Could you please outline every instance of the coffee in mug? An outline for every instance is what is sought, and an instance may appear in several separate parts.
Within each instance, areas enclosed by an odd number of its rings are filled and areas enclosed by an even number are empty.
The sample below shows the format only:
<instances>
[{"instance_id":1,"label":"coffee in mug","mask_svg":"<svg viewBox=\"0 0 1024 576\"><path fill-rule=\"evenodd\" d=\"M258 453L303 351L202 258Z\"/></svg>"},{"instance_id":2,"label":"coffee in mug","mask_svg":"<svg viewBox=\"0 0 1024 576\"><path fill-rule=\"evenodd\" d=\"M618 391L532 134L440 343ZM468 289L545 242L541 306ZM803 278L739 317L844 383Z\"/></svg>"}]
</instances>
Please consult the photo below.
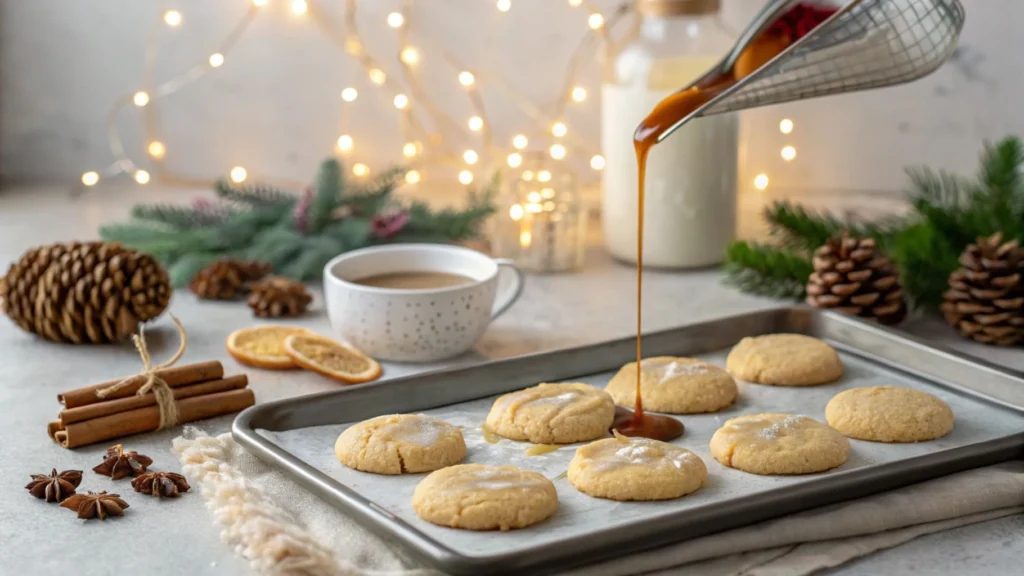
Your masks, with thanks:
<instances>
[{"instance_id":1,"label":"coffee in mug","mask_svg":"<svg viewBox=\"0 0 1024 576\"><path fill-rule=\"evenodd\" d=\"M365 286L380 288L415 290L420 290L453 287L473 283L475 279L463 275L444 272L422 271L411 271L379 274L353 280L353 283Z\"/></svg>"}]
</instances>

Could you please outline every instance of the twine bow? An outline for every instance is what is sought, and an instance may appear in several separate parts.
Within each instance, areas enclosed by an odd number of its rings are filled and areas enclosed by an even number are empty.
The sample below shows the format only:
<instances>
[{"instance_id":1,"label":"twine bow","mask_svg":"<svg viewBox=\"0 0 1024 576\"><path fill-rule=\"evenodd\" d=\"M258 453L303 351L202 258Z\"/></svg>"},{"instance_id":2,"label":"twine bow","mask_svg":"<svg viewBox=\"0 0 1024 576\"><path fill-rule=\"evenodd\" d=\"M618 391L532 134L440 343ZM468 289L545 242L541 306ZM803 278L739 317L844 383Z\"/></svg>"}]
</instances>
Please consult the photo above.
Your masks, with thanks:
<instances>
[{"instance_id":1,"label":"twine bow","mask_svg":"<svg viewBox=\"0 0 1024 576\"><path fill-rule=\"evenodd\" d=\"M139 333L133 336L133 342L140 355L143 365L143 369L139 374L128 377L109 387L96 391L98 398L103 398L142 378L146 379L135 394L142 396L152 391L159 409L159 425L157 429L161 430L178 424L178 410L172 389L163 378L158 375L158 371L171 367L183 356L187 346L187 334L180 321L172 313L171 318L178 330L180 338L179 348L173 356L165 362L154 366L146 343L144 332L144 326L140 326Z\"/></svg>"}]
</instances>

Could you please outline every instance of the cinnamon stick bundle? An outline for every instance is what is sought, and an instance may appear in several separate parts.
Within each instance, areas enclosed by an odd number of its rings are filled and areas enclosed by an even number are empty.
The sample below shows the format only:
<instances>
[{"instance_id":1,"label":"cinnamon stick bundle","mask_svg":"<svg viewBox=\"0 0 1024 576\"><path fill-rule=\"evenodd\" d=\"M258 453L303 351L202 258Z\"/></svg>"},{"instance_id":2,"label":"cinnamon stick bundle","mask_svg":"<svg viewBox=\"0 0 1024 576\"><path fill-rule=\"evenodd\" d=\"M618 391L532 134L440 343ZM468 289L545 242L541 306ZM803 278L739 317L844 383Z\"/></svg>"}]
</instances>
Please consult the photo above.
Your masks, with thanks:
<instances>
[{"instance_id":1,"label":"cinnamon stick bundle","mask_svg":"<svg viewBox=\"0 0 1024 576\"><path fill-rule=\"evenodd\" d=\"M69 424L149 406L153 406L157 404L155 396L150 393L142 396L134 395L130 397L110 400L62 410L59 417L59 422L65 426ZM243 374L191 385L178 387L173 389L173 397L177 400L243 388L247 386L247 376Z\"/></svg>"},{"instance_id":2,"label":"cinnamon stick bundle","mask_svg":"<svg viewBox=\"0 0 1024 576\"><path fill-rule=\"evenodd\" d=\"M58 394L58 399L67 409L103 402L135 395L145 381L145 377L140 375L132 378L130 383L102 398L97 395L98 391L108 388L124 380L118 379ZM174 388L223 378L224 372L222 364L218 361L209 361L157 370L155 374L164 380L170 388Z\"/></svg>"},{"instance_id":3,"label":"cinnamon stick bundle","mask_svg":"<svg viewBox=\"0 0 1024 576\"><path fill-rule=\"evenodd\" d=\"M53 431L52 438L64 448L74 448L125 436L158 430L160 422L160 409L155 405L144 407L67 424L51 423L48 429ZM246 388L208 394L204 394L182 399L177 402L179 422L185 423L237 412L256 404L253 392Z\"/></svg>"}]
</instances>

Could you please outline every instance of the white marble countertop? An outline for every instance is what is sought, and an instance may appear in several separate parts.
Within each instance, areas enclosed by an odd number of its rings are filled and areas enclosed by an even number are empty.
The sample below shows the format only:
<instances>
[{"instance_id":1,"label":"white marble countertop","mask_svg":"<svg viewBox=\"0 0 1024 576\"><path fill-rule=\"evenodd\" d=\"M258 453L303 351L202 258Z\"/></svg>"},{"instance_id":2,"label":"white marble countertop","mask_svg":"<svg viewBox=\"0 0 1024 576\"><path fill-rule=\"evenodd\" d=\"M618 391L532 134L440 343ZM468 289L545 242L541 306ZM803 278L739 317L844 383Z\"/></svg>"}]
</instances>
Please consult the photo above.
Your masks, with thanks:
<instances>
[{"instance_id":1,"label":"white marble countertop","mask_svg":"<svg viewBox=\"0 0 1024 576\"><path fill-rule=\"evenodd\" d=\"M87 471L81 489L114 491L126 496L132 507L124 518L103 522L80 522L68 511L29 497L23 487L32 473L44 473L53 468L87 470L99 463L106 444L68 452L49 441L43 428L58 413L57 392L136 372L140 361L131 346L69 346L45 342L23 332L6 319L0 322L0 456L4 472L0 477L0 559L3 573L44 574L247 574L247 565L223 545L198 493L167 502L135 495L126 479L116 483ZM522 300L491 327L474 352L456 362L467 363L625 336L634 332L634 277L631 268L616 264L595 247L583 273L530 277ZM197 193L132 188L89 191L88 195L71 200L63 189L23 189L0 192L0 266L5 267L30 246L64 240L94 238L99 224L126 217L130 202L141 200L184 201ZM908 573L993 575L1017 573L1024 550L1024 516L1015 516L933 535L832 570L831 574L864 575ZM311 373L276 373L240 367L224 350L223 340L231 330L256 324L245 304L198 302L190 293L176 293L171 308L189 330L190 346L184 361L221 360L228 373L247 372L259 402L335 389L336 385ZM652 272L645 278L645 329L654 330L729 314L775 306L778 302L750 297L722 286L715 270L680 273ZM995 350L963 342L939 322L918 322L912 330L964 351L1023 370L1024 356L1019 350ZM169 442L179 432L174 430L128 438L125 445L153 458L156 470L179 470ZM159 359L171 353L176 344L166 319L151 330L153 354ZM319 296L311 313L295 322L327 334L328 325ZM209 433L227 432L231 418L224 417L199 423ZM397 375L409 369L388 369L384 377Z\"/></svg>"}]
</instances>

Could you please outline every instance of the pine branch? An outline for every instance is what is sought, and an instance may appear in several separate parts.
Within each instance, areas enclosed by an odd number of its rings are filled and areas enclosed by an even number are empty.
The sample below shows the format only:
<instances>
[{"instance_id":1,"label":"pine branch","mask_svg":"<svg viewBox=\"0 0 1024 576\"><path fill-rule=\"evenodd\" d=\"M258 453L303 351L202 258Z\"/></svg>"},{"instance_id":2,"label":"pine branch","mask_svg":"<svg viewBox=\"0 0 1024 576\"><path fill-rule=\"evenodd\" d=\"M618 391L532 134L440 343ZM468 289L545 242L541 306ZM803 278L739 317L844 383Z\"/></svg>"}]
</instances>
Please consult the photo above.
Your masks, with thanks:
<instances>
[{"instance_id":1,"label":"pine branch","mask_svg":"<svg viewBox=\"0 0 1024 576\"><path fill-rule=\"evenodd\" d=\"M330 220L332 212L340 205L344 186L341 164L335 159L327 159L321 165L317 180L316 188L309 210L309 227L311 232L315 233L321 231Z\"/></svg>"},{"instance_id":2,"label":"pine branch","mask_svg":"<svg viewBox=\"0 0 1024 576\"><path fill-rule=\"evenodd\" d=\"M223 223L231 214L230 209L224 206L215 205L208 208L198 208L164 204L139 204L132 207L131 216L139 220L149 221L166 225L176 229L187 230L207 226L211 226Z\"/></svg>"},{"instance_id":3,"label":"pine branch","mask_svg":"<svg viewBox=\"0 0 1024 576\"><path fill-rule=\"evenodd\" d=\"M223 180L218 180L215 184L215 191L220 198L235 204L251 208L273 208L293 205L297 200L297 195L272 187L258 184L248 185L234 185Z\"/></svg>"},{"instance_id":4,"label":"pine branch","mask_svg":"<svg viewBox=\"0 0 1024 576\"><path fill-rule=\"evenodd\" d=\"M806 283L813 269L808 257L785 249L767 245L736 241L728 247L725 266L726 277L725 281L745 292L775 297L799 300L804 297Z\"/></svg>"}]
</instances>

